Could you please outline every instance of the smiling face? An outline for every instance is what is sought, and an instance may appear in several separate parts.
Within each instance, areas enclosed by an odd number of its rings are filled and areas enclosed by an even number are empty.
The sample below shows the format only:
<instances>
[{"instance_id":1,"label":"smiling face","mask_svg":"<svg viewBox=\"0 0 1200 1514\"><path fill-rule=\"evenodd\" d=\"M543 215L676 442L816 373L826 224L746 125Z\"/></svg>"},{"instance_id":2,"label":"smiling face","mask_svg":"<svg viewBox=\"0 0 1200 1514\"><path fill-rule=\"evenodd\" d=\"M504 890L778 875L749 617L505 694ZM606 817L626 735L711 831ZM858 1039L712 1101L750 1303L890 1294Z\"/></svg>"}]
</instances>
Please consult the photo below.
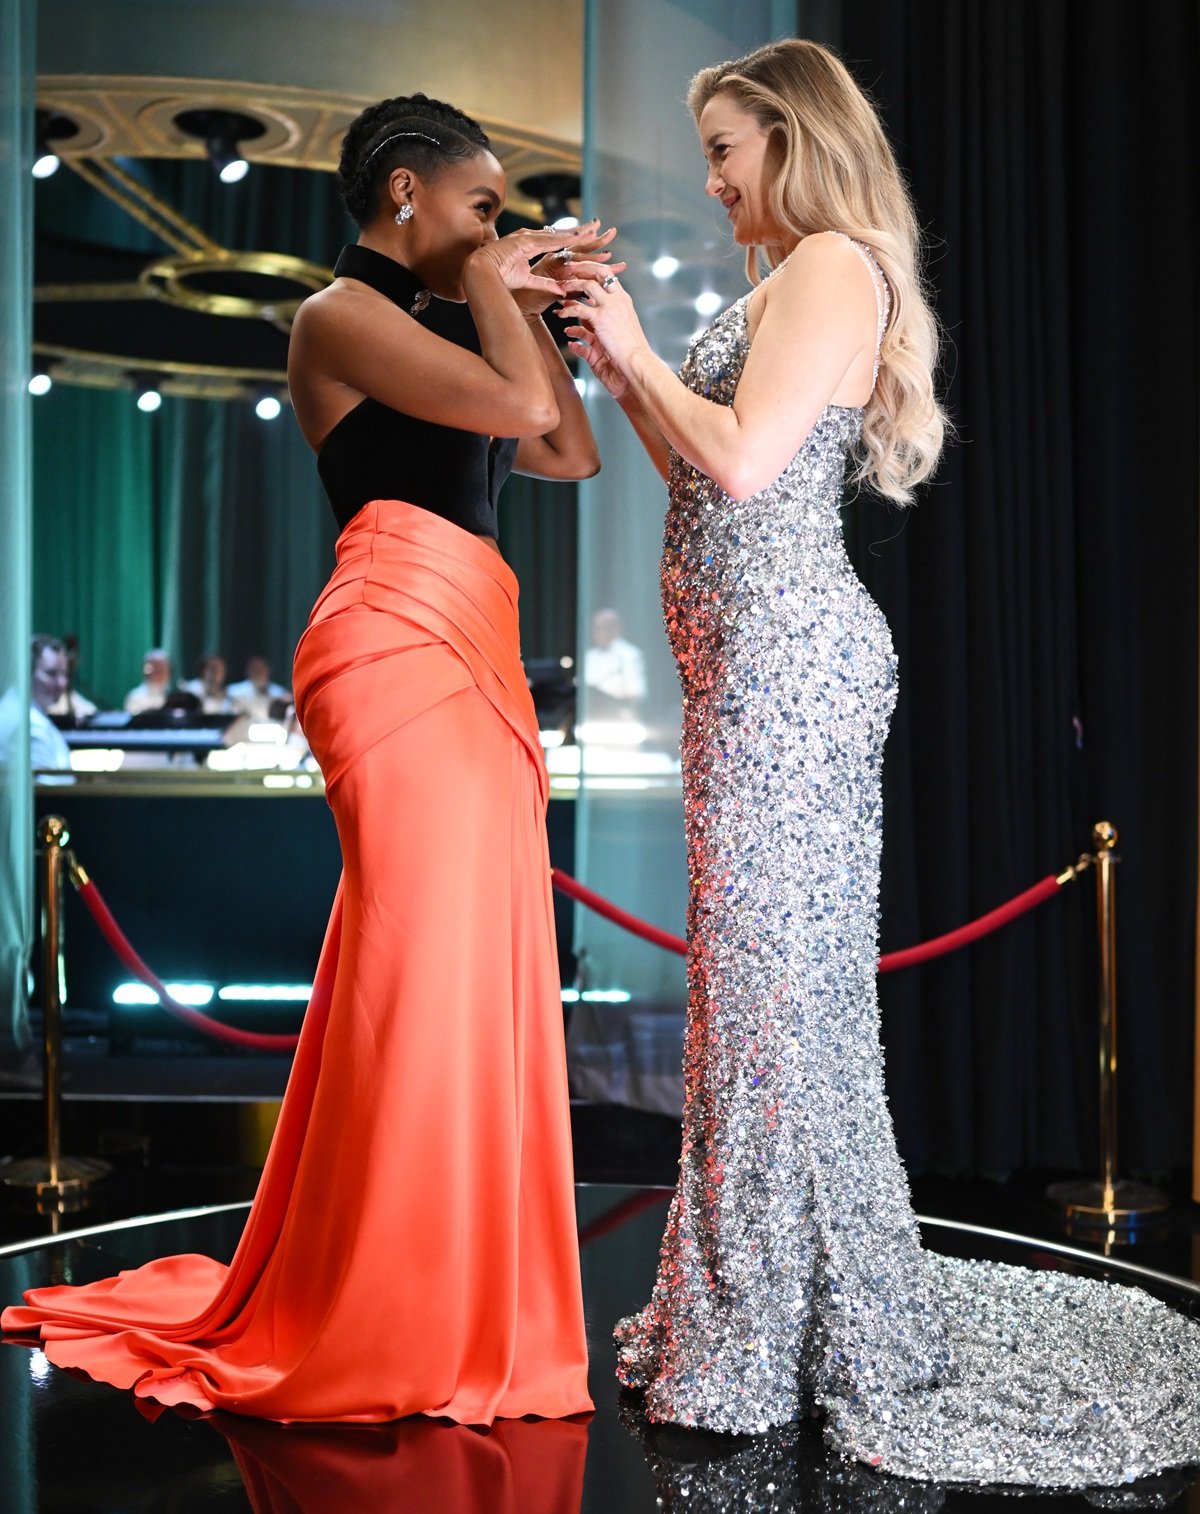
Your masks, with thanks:
<instances>
[{"instance_id":1,"label":"smiling face","mask_svg":"<svg viewBox=\"0 0 1200 1514\"><path fill-rule=\"evenodd\" d=\"M503 168L491 152L483 150L468 159L452 161L434 177L424 178L403 167L390 175L388 213L391 218L402 203L411 204L413 215L391 238L395 254L439 298L462 301L462 270L467 257L487 241L496 239L496 219L504 203L506 184Z\"/></svg>"},{"instance_id":2,"label":"smiling face","mask_svg":"<svg viewBox=\"0 0 1200 1514\"><path fill-rule=\"evenodd\" d=\"M783 245L789 252L797 237L777 222L770 208L770 190L783 160L774 136L728 92L714 94L702 110L697 127L708 167L706 192L720 199L731 223L735 242L743 246Z\"/></svg>"}]
</instances>

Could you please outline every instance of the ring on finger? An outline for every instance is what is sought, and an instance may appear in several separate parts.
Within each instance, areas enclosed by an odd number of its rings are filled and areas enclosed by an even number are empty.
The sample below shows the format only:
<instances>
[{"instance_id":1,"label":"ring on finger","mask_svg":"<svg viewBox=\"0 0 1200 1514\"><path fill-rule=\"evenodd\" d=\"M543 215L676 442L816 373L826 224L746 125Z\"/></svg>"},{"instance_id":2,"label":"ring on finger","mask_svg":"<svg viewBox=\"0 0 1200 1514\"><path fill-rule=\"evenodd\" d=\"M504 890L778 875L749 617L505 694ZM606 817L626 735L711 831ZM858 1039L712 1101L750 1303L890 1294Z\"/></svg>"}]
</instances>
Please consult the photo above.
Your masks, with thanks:
<instances>
[{"instance_id":1,"label":"ring on finger","mask_svg":"<svg viewBox=\"0 0 1200 1514\"><path fill-rule=\"evenodd\" d=\"M610 274L599 281L600 287L607 292L611 291L617 284L617 279L615 275Z\"/></svg>"}]
</instances>

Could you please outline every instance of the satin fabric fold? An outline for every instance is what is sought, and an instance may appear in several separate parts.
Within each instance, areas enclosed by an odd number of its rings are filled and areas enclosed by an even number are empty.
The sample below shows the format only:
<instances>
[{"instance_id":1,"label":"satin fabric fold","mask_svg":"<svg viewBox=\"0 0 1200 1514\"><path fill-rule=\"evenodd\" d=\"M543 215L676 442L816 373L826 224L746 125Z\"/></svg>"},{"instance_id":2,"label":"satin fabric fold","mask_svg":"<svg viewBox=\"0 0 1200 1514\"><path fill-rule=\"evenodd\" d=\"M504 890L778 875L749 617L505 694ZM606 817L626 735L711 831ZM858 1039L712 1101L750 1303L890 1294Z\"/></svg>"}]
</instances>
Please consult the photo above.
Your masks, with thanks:
<instances>
[{"instance_id":1,"label":"satin fabric fold","mask_svg":"<svg viewBox=\"0 0 1200 1514\"><path fill-rule=\"evenodd\" d=\"M278 1125L255 1202L231 1265L193 1255L166 1258L91 1285L34 1289L0 1319L5 1331L39 1332L49 1359L154 1400L286 1421L387 1421L418 1412L472 1424L530 1414L556 1418L589 1410L562 1024L544 817L547 781L517 639L517 581L497 552L455 525L399 500L367 504L338 538L337 566L298 645L294 674L298 716L325 775L345 863Z\"/></svg>"}]
</instances>

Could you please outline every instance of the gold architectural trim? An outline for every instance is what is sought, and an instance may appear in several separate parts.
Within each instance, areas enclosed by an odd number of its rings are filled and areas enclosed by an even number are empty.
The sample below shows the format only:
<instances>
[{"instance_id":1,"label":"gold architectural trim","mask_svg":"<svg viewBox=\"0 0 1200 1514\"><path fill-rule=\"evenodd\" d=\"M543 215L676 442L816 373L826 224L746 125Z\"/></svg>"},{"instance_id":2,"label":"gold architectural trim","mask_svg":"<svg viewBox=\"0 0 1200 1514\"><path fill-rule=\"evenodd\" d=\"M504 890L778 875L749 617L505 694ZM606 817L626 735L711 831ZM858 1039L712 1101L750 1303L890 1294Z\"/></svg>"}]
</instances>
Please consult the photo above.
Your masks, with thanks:
<instances>
[{"instance_id":1,"label":"gold architectural trim","mask_svg":"<svg viewBox=\"0 0 1200 1514\"><path fill-rule=\"evenodd\" d=\"M375 96L248 81L210 80L164 76L74 74L40 76L37 82L37 104L78 122L81 133L56 145L64 161L80 158L142 157L203 158L204 146L174 126L174 116L184 110L203 108L229 109L253 115L267 127L263 136L243 146L248 161L324 171L335 170L341 138L349 122ZM539 173L580 173L581 145L545 134L518 122L477 113L509 178L509 209L522 216L541 218L541 205L516 191L516 181Z\"/></svg>"},{"instance_id":2,"label":"gold architectural trim","mask_svg":"<svg viewBox=\"0 0 1200 1514\"><path fill-rule=\"evenodd\" d=\"M140 204L153 216L175 231L196 250L220 253L220 245L172 205L128 172L116 160L104 160L94 165L120 189Z\"/></svg>"},{"instance_id":3,"label":"gold architectural trim","mask_svg":"<svg viewBox=\"0 0 1200 1514\"><path fill-rule=\"evenodd\" d=\"M181 253L189 250L192 245L171 228L162 224L135 198L107 179L102 164L86 158L63 158L71 170L90 187L111 200L121 209L160 240Z\"/></svg>"},{"instance_id":4,"label":"gold architectural trim","mask_svg":"<svg viewBox=\"0 0 1200 1514\"><path fill-rule=\"evenodd\" d=\"M36 303L95 302L137 300L155 297L139 281L127 282L111 282L56 284L45 284L34 286L33 298Z\"/></svg>"},{"instance_id":5,"label":"gold architectural trim","mask_svg":"<svg viewBox=\"0 0 1200 1514\"><path fill-rule=\"evenodd\" d=\"M286 300L266 301L246 296L237 296L189 287L188 278L209 273L250 273L303 285L310 293L325 288L333 278L333 271L295 256L272 252L235 252L217 248L215 255L198 252L158 260L141 271L140 281L148 294L184 308L211 315L240 318L254 318L289 323L306 294Z\"/></svg>"},{"instance_id":6,"label":"gold architectural trim","mask_svg":"<svg viewBox=\"0 0 1200 1514\"><path fill-rule=\"evenodd\" d=\"M248 391L260 387L278 391L281 400L286 400L286 373L282 370L185 363L172 360L156 360L98 352L50 343L34 343L33 356L44 364L52 364L54 381L88 387L115 390L132 390L134 383L131 375L136 372L153 373L163 395L228 399L248 397Z\"/></svg>"}]
</instances>

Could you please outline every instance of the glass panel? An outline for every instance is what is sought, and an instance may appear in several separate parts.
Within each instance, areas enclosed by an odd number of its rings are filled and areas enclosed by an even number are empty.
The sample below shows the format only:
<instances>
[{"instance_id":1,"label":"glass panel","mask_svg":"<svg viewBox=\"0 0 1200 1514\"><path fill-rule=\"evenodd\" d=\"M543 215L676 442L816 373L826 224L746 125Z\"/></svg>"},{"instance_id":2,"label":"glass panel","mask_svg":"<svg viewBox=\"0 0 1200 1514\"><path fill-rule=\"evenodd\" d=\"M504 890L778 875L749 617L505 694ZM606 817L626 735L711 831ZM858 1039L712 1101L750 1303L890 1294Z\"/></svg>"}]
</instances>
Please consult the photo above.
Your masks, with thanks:
<instances>
[{"instance_id":1,"label":"glass panel","mask_svg":"<svg viewBox=\"0 0 1200 1514\"><path fill-rule=\"evenodd\" d=\"M25 1004L25 969L31 925L33 819L29 747L29 657L30 505L29 374L31 323L34 10L33 0L9 0L0 12L0 205L0 366L0 518L0 732L0 1067L16 1065L28 1051L29 1035Z\"/></svg>"},{"instance_id":2,"label":"glass panel","mask_svg":"<svg viewBox=\"0 0 1200 1514\"><path fill-rule=\"evenodd\" d=\"M579 745L548 754L558 784L578 786L577 866L581 880L635 914L680 935L684 929L686 878L678 763L679 691L659 612L658 567L666 494L630 427L608 395L589 380L587 402L603 460L602 473L581 488L579 566ZM685 7L670 0L588 0L585 31L584 210L620 227L619 255L631 265L621 280L634 298L651 345L676 368L693 333L745 289L743 253L732 244L721 206L705 196L703 159L685 97L689 79L699 68L742 53L794 30L796 6L767 0L696 0ZM569 1037L573 1092L675 1112L681 1105L680 1065L685 984L683 961L580 910L576 938L583 954Z\"/></svg>"}]
</instances>

